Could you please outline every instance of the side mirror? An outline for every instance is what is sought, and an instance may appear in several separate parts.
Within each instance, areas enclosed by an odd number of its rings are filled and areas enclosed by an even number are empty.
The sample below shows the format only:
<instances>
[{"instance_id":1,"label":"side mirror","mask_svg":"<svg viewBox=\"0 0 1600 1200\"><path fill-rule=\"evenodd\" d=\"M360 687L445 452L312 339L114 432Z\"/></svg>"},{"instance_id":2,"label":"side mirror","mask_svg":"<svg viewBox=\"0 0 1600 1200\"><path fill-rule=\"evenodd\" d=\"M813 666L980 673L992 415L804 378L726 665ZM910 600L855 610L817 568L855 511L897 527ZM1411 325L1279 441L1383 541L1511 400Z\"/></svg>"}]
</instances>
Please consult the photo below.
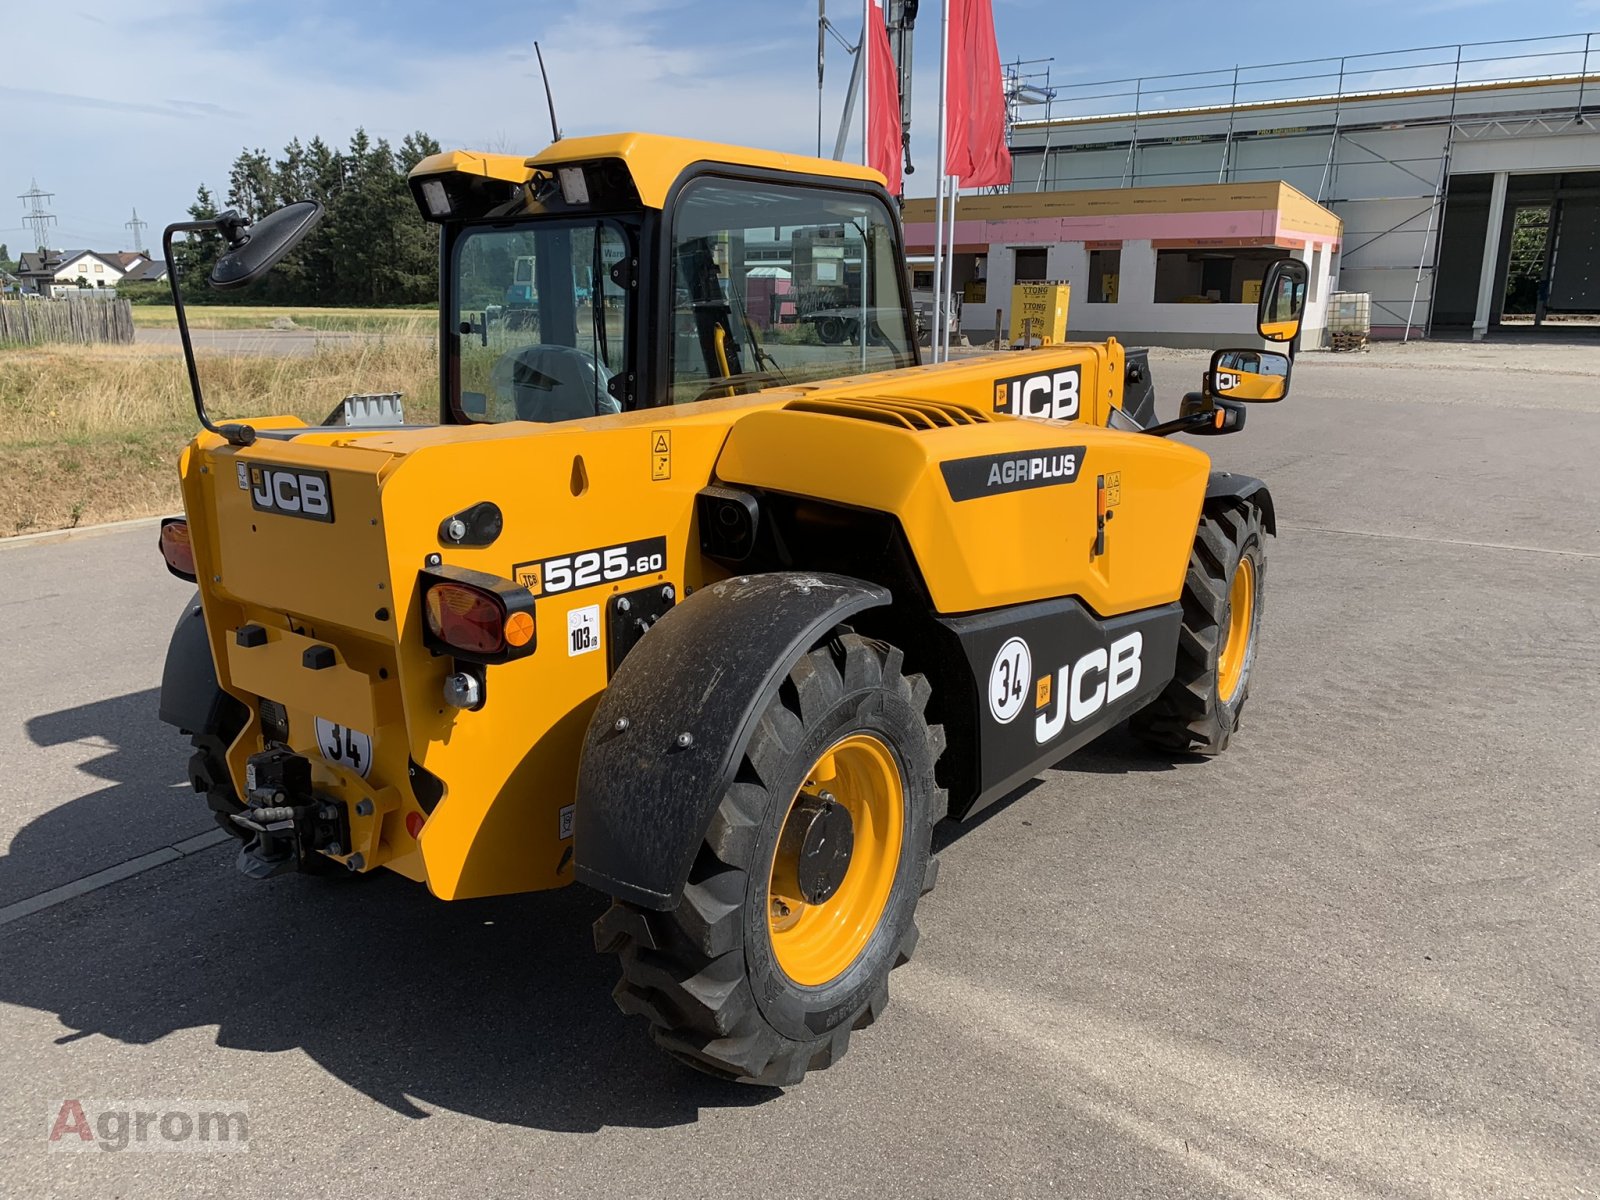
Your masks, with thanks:
<instances>
[{"instance_id":1,"label":"side mirror","mask_svg":"<svg viewBox=\"0 0 1600 1200\"><path fill-rule=\"evenodd\" d=\"M1263 339L1274 342L1293 342L1298 336L1305 306L1309 273L1306 264L1296 259L1283 259L1272 262L1264 278L1258 304L1257 321L1258 333Z\"/></svg>"},{"instance_id":2,"label":"side mirror","mask_svg":"<svg viewBox=\"0 0 1600 1200\"><path fill-rule=\"evenodd\" d=\"M1214 397L1237 401L1275 402L1285 398L1289 390L1291 361L1287 355L1275 352L1238 349L1225 349L1214 352L1207 374L1208 390Z\"/></svg>"},{"instance_id":3,"label":"side mirror","mask_svg":"<svg viewBox=\"0 0 1600 1200\"><path fill-rule=\"evenodd\" d=\"M298 201L285 206L248 225L229 214L219 219L218 226L228 239L229 247L217 260L209 275L209 285L220 290L229 290L246 286L263 276L315 227L323 213L323 206L315 201Z\"/></svg>"}]
</instances>

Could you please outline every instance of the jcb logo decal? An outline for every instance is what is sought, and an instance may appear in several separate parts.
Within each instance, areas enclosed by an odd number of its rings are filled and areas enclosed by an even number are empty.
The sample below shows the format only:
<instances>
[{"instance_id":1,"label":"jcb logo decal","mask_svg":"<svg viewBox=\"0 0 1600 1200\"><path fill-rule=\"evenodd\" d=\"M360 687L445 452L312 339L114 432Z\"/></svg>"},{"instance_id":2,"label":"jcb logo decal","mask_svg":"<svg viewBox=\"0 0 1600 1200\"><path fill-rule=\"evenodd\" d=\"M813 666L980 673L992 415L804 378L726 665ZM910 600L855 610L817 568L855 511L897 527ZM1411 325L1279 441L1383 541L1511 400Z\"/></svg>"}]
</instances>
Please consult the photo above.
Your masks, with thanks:
<instances>
[{"instance_id":1,"label":"jcb logo decal","mask_svg":"<svg viewBox=\"0 0 1600 1200\"><path fill-rule=\"evenodd\" d=\"M334 519L328 472L318 470L307 470L264 465L250 465L249 481L252 504L258 510L332 523Z\"/></svg>"},{"instance_id":2,"label":"jcb logo decal","mask_svg":"<svg viewBox=\"0 0 1600 1200\"><path fill-rule=\"evenodd\" d=\"M1144 635L1138 631L1133 631L1111 643L1109 648L1096 648L1083 655L1074 663L1060 668L1054 687L1050 676L1041 677L1036 685L1035 741L1041 745L1053 740L1061 734L1069 718L1074 725L1086 721L1108 703L1117 701L1137 687L1142 673L1141 655Z\"/></svg>"},{"instance_id":3,"label":"jcb logo decal","mask_svg":"<svg viewBox=\"0 0 1600 1200\"><path fill-rule=\"evenodd\" d=\"M1080 409L1081 367L1075 365L1051 371L1011 377L994 381L994 410L1022 417L1063 420L1077 419Z\"/></svg>"}]
</instances>

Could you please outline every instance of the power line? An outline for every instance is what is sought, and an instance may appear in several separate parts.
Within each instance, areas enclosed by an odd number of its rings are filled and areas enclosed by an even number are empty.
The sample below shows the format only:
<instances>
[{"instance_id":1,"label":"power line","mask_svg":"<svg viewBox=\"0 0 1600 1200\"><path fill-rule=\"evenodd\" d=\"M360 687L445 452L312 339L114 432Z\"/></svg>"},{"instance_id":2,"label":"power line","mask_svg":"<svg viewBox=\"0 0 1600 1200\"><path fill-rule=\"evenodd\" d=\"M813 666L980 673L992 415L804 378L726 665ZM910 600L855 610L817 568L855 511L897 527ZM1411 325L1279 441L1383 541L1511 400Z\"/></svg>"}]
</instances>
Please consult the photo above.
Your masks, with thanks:
<instances>
[{"instance_id":1,"label":"power line","mask_svg":"<svg viewBox=\"0 0 1600 1200\"><path fill-rule=\"evenodd\" d=\"M136 207L132 211L132 219L123 226L131 231L132 250L141 254L147 253L144 243L144 231L147 227L147 223L138 218Z\"/></svg>"},{"instance_id":2,"label":"power line","mask_svg":"<svg viewBox=\"0 0 1600 1200\"><path fill-rule=\"evenodd\" d=\"M27 210L23 222L33 230L37 250L42 253L48 250L48 229L56 220L55 216L45 210L43 201L53 199L54 194L40 191L35 177L31 182L30 190L18 196L24 203Z\"/></svg>"}]
</instances>

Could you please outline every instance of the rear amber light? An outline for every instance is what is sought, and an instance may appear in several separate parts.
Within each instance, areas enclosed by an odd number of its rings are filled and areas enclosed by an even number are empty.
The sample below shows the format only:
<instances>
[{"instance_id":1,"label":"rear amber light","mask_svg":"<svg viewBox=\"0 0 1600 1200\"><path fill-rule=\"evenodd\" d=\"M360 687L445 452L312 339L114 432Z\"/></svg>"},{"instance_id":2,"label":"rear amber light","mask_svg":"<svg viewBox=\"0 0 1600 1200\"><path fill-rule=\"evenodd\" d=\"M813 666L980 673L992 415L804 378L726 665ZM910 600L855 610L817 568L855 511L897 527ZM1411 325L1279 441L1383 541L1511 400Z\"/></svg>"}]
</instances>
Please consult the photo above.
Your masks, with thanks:
<instances>
[{"instance_id":1,"label":"rear amber light","mask_svg":"<svg viewBox=\"0 0 1600 1200\"><path fill-rule=\"evenodd\" d=\"M179 577L194 583L196 575L190 528L185 518L165 518L161 525L159 539L160 552L169 571Z\"/></svg>"},{"instance_id":2,"label":"rear amber light","mask_svg":"<svg viewBox=\"0 0 1600 1200\"><path fill-rule=\"evenodd\" d=\"M507 647L507 619L498 598L492 594L467 585L447 582L435 584L427 590L425 601L426 618L431 632L448 646L475 654L496 654ZM526 644L526 640L512 644Z\"/></svg>"},{"instance_id":3,"label":"rear amber light","mask_svg":"<svg viewBox=\"0 0 1600 1200\"><path fill-rule=\"evenodd\" d=\"M514 612L507 616L504 625L504 637L507 644L514 647L525 647L534 637L535 625L532 615L525 612Z\"/></svg>"}]
</instances>

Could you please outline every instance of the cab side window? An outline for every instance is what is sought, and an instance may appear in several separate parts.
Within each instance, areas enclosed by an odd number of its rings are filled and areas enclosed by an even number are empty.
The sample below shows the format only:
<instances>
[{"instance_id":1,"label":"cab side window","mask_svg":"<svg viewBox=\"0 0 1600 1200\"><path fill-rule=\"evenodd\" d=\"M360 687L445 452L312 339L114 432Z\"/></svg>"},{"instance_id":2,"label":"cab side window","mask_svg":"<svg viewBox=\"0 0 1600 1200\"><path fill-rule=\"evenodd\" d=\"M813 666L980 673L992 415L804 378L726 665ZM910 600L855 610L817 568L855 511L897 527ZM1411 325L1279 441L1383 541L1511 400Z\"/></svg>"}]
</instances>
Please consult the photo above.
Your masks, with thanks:
<instances>
[{"instance_id":1,"label":"cab side window","mask_svg":"<svg viewBox=\"0 0 1600 1200\"><path fill-rule=\"evenodd\" d=\"M672 235L671 400L677 404L775 386L902 367L914 363L912 336L904 303L891 218L879 200L821 188L703 178L687 185L680 196Z\"/></svg>"}]
</instances>

